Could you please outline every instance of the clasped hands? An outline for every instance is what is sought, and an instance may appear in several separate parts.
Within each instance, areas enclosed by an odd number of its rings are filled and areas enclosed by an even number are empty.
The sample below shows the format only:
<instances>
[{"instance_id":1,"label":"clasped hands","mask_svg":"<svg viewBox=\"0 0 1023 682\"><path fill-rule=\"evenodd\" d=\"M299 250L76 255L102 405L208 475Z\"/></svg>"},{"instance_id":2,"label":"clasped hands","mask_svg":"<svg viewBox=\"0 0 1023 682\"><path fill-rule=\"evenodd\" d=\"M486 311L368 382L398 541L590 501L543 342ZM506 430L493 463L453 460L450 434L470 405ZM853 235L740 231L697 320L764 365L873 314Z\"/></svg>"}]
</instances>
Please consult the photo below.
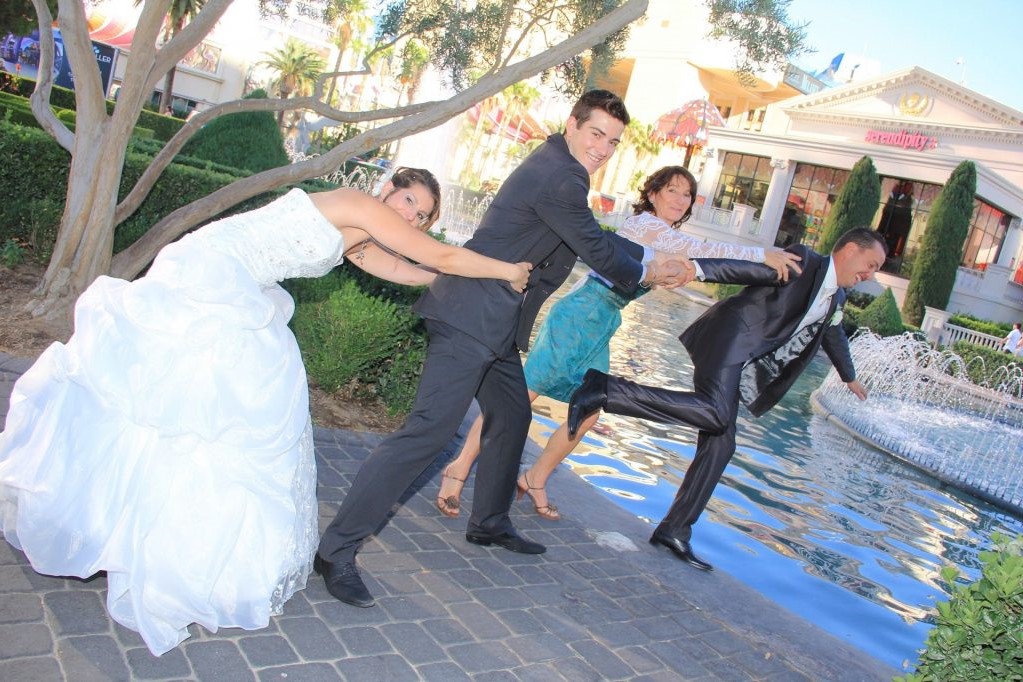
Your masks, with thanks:
<instances>
[{"instance_id":1,"label":"clasped hands","mask_svg":"<svg viewBox=\"0 0 1023 682\"><path fill-rule=\"evenodd\" d=\"M660 252L655 252L654 257L646 263L646 275L641 285L648 288L655 286L668 289L680 287L692 281L696 276L696 269L693 263L689 259L679 255Z\"/></svg>"}]
</instances>

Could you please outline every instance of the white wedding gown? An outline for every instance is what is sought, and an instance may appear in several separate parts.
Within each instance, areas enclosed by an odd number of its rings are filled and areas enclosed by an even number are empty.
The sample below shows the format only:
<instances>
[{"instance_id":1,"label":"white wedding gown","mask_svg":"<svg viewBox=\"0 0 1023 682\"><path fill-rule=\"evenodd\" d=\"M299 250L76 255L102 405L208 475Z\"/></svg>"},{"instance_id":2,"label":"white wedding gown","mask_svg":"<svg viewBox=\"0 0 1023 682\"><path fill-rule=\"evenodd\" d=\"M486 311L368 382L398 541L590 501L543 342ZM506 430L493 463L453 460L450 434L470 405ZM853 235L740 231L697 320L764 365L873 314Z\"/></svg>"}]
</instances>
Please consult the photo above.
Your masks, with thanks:
<instances>
[{"instance_id":1,"label":"white wedding gown","mask_svg":"<svg viewBox=\"0 0 1023 682\"><path fill-rule=\"evenodd\" d=\"M53 575L86 577L106 570L109 612L116 621L139 632L154 655L164 653L188 637L187 626L261 628L306 581L317 544L316 477L306 378L297 344L287 324L295 305L276 283L286 278L321 276L342 260L343 238L299 189L262 208L215 222L162 249L147 275L133 283L102 276L79 298L75 310L75 331L67 344L53 343L14 386L5 430L0 435L0 529L11 544L23 550L37 572Z\"/></svg>"}]
</instances>

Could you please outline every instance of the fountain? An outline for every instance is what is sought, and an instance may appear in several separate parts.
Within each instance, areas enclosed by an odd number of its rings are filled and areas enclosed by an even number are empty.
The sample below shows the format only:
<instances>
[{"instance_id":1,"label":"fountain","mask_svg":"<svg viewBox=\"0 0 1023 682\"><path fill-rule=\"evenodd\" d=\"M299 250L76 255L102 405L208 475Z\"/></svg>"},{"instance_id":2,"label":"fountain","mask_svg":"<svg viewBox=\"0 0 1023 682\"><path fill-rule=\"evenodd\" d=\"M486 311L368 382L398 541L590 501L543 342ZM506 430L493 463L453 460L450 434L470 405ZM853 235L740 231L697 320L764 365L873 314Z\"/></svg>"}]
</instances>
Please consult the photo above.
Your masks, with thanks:
<instances>
[{"instance_id":1,"label":"fountain","mask_svg":"<svg viewBox=\"0 0 1023 682\"><path fill-rule=\"evenodd\" d=\"M858 377L871 393L866 403L855 399L833 369L811 399L814 409L855 436L952 486L1018 515L1023 514L1023 371L1017 364L998 371L986 386L977 385L966 379L968 366L952 351L933 349L928 343L909 334L882 338L862 329L849 343Z\"/></svg>"}]
</instances>

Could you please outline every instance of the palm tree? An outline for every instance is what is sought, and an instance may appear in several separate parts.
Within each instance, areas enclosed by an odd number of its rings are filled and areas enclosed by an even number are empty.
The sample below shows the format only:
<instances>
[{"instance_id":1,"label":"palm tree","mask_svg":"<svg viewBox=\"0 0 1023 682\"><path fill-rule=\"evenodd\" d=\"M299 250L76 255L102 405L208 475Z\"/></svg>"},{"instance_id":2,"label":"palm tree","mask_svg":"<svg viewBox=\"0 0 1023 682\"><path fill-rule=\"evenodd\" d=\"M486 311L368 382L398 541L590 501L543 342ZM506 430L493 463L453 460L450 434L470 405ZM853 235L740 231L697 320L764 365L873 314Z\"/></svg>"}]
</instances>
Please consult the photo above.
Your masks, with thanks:
<instances>
[{"instance_id":1,"label":"palm tree","mask_svg":"<svg viewBox=\"0 0 1023 682\"><path fill-rule=\"evenodd\" d=\"M347 50L354 45L353 40L356 40L372 26L372 20L367 15L367 0L336 0L335 4L338 12L338 17L335 30L334 41L338 51L334 66L333 72L341 71L343 57ZM337 84L337 79L332 77L327 91L326 102L333 105L333 98Z\"/></svg>"},{"instance_id":2,"label":"palm tree","mask_svg":"<svg viewBox=\"0 0 1023 682\"><path fill-rule=\"evenodd\" d=\"M172 0L167 16L163 39L164 45L184 28L185 24L202 10L205 0ZM159 113L166 113L171 109L173 98L173 88L176 72L176 66L172 66L167 73L159 106ZM139 5L144 0L136 0L134 4Z\"/></svg>"},{"instance_id":3,"label":"palm tree","mask_svg":"<svg viewBox=\"0 0 1023 682\"><path fill-rule=\"evenodd\" d=\"M420 84L427 65L429 64L430 56L425 47L418 41L413 39L408 41L404 46L401 55L401 65L398 77L399 81L407 96L407 103L411 104ZM401 104L401 91L399 90L397 105Z\"/></svg>"},{"instance_id":4,"label":"palm tree","mask_svg":"<svg viewBox=\"0 0 1023 682\"><path fill-rule=\"evenodd\" d=\"M318 52L308 45L292 38L287 41L283 47L267 54L268 59L259 63L279 73L273 84L279 89L280 99L287 99L294 93L304 94L310 90L312 86L325 69L325 62ZM283 109L278 115L278 125L283 127L284 113Z\"/></svg>"}]
</instances>

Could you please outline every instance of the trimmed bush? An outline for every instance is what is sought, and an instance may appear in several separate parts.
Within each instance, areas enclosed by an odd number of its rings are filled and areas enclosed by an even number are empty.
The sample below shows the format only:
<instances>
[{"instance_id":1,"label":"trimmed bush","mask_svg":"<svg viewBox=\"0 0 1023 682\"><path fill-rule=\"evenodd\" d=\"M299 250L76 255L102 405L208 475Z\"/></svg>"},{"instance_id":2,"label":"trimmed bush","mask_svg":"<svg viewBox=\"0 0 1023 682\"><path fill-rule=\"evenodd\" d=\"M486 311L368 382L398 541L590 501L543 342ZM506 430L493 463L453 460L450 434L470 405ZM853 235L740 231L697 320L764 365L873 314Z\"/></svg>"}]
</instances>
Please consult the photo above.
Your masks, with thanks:
<instances>
[{"instance_id":1,"label":"trimmed bush","mask_svg":"<svg viewBox=\"0 0 1023 682\"><path fill-rule=\"evenodd\" d=\"M1000 337L1005 337L1012 330L1012 325L1007 323L999 323L980 319L968 314L956 313L949 317L949 323L958 326L966 328L982 333Z\"/></svg>"},{"instance_id":2,"label":"trimmed bush","mask_svg":"<svg viewBox=\"0 0 1023 682\"><path fill-rule=\"evenodd\" d=\"M829 254L837 241L842 235L852 229L870 226L879 203L881 190L880 181L872 161L869 156L864 156L854 166L850 173L824 223L820 242L815 249L823 254Z\"/></svg>"},{"instance_id":3,"label":"trimmed bush","mask_svg":"<svg viewBox=\"0 0 1023 682\"><path fill-rule=\"evenodd\" d=\"M948 680L993 681L1023 680L1023 547L1019 537L1011 541L1004 535L992 534L995 551L979 552L982 568L980 578L968 585L956 584L961 575L956 567L947 567L941 570L942 579L951 587L951 600L937 604L936 625L930 632L915 671L904 677L894 678L902 682L943 682Z\"/></svg>"},{"instance_id":4,"label":"trimmed bush","mask_svg":"<svg viewBox=\"0 0 1023 682\"><path fill-rule=\"evenodd\" d=\"M182 154L247 170L254 173L286 165L289 161L280 131L271 112L243 112L219 117L205 125L181 150ZM246 98L266 98L265 90L256 90Z\"/></svg>"},{"instance_id":5,"label":"trimmed bush","mask_svg":"<svg viewBox=\"0 0 1023 682\"><path fill-rule=\"evenodd\" d=\"M409 310L367 295L352 281L346 281L323 302L299 304L291 324L299 341L308 375L323 389L332 392L346 390L353 394L359 392L360 386L372 385L386 372L389 361L410 346L409 337L419 323L418 318Z\"/></svg>"},{"instance_id":6,"label":"trimmed bush","mask_svg":"<svg viewBox=\"0 0 1023 682\"><path fill-rule=\"evenodd\" d=\"M883 337L899 335L903 333L904 329L897 303L890 288L886 288L884 292L866 307L858 317L858 326L868 328L876 334Z\"/></svg>"},{"instance_id":7,"label":"trimmed bush","mask_svg":"<svg viewBox=\"0 0 1023 682\"><path fill-rule=\"evenodd\" d=\"M1005 374L999 370L1011 371L1015 367L1023 368L1023 358L1012 356L1005 352L965 341L957 341L952 345L952 349L966 364L967 377L972 383L985 386L996 387L1000 377L1004 378Z\"/></svg>"},{"instance_id":8,"label":"trimmed bush","mask_svg":"<svg viewBox=\"0 0 1023 682\"><path fill-rule=\"evenodd\" d=\"M968 233L975 202L976 186L976 167L971 161L963 161L954 170L949 179L934 201L914 264L902 311L910 323L918 325L922 322L925 306L944 310L949 301L962 255L964 242Z\"/></svg>"}]
</instances>

